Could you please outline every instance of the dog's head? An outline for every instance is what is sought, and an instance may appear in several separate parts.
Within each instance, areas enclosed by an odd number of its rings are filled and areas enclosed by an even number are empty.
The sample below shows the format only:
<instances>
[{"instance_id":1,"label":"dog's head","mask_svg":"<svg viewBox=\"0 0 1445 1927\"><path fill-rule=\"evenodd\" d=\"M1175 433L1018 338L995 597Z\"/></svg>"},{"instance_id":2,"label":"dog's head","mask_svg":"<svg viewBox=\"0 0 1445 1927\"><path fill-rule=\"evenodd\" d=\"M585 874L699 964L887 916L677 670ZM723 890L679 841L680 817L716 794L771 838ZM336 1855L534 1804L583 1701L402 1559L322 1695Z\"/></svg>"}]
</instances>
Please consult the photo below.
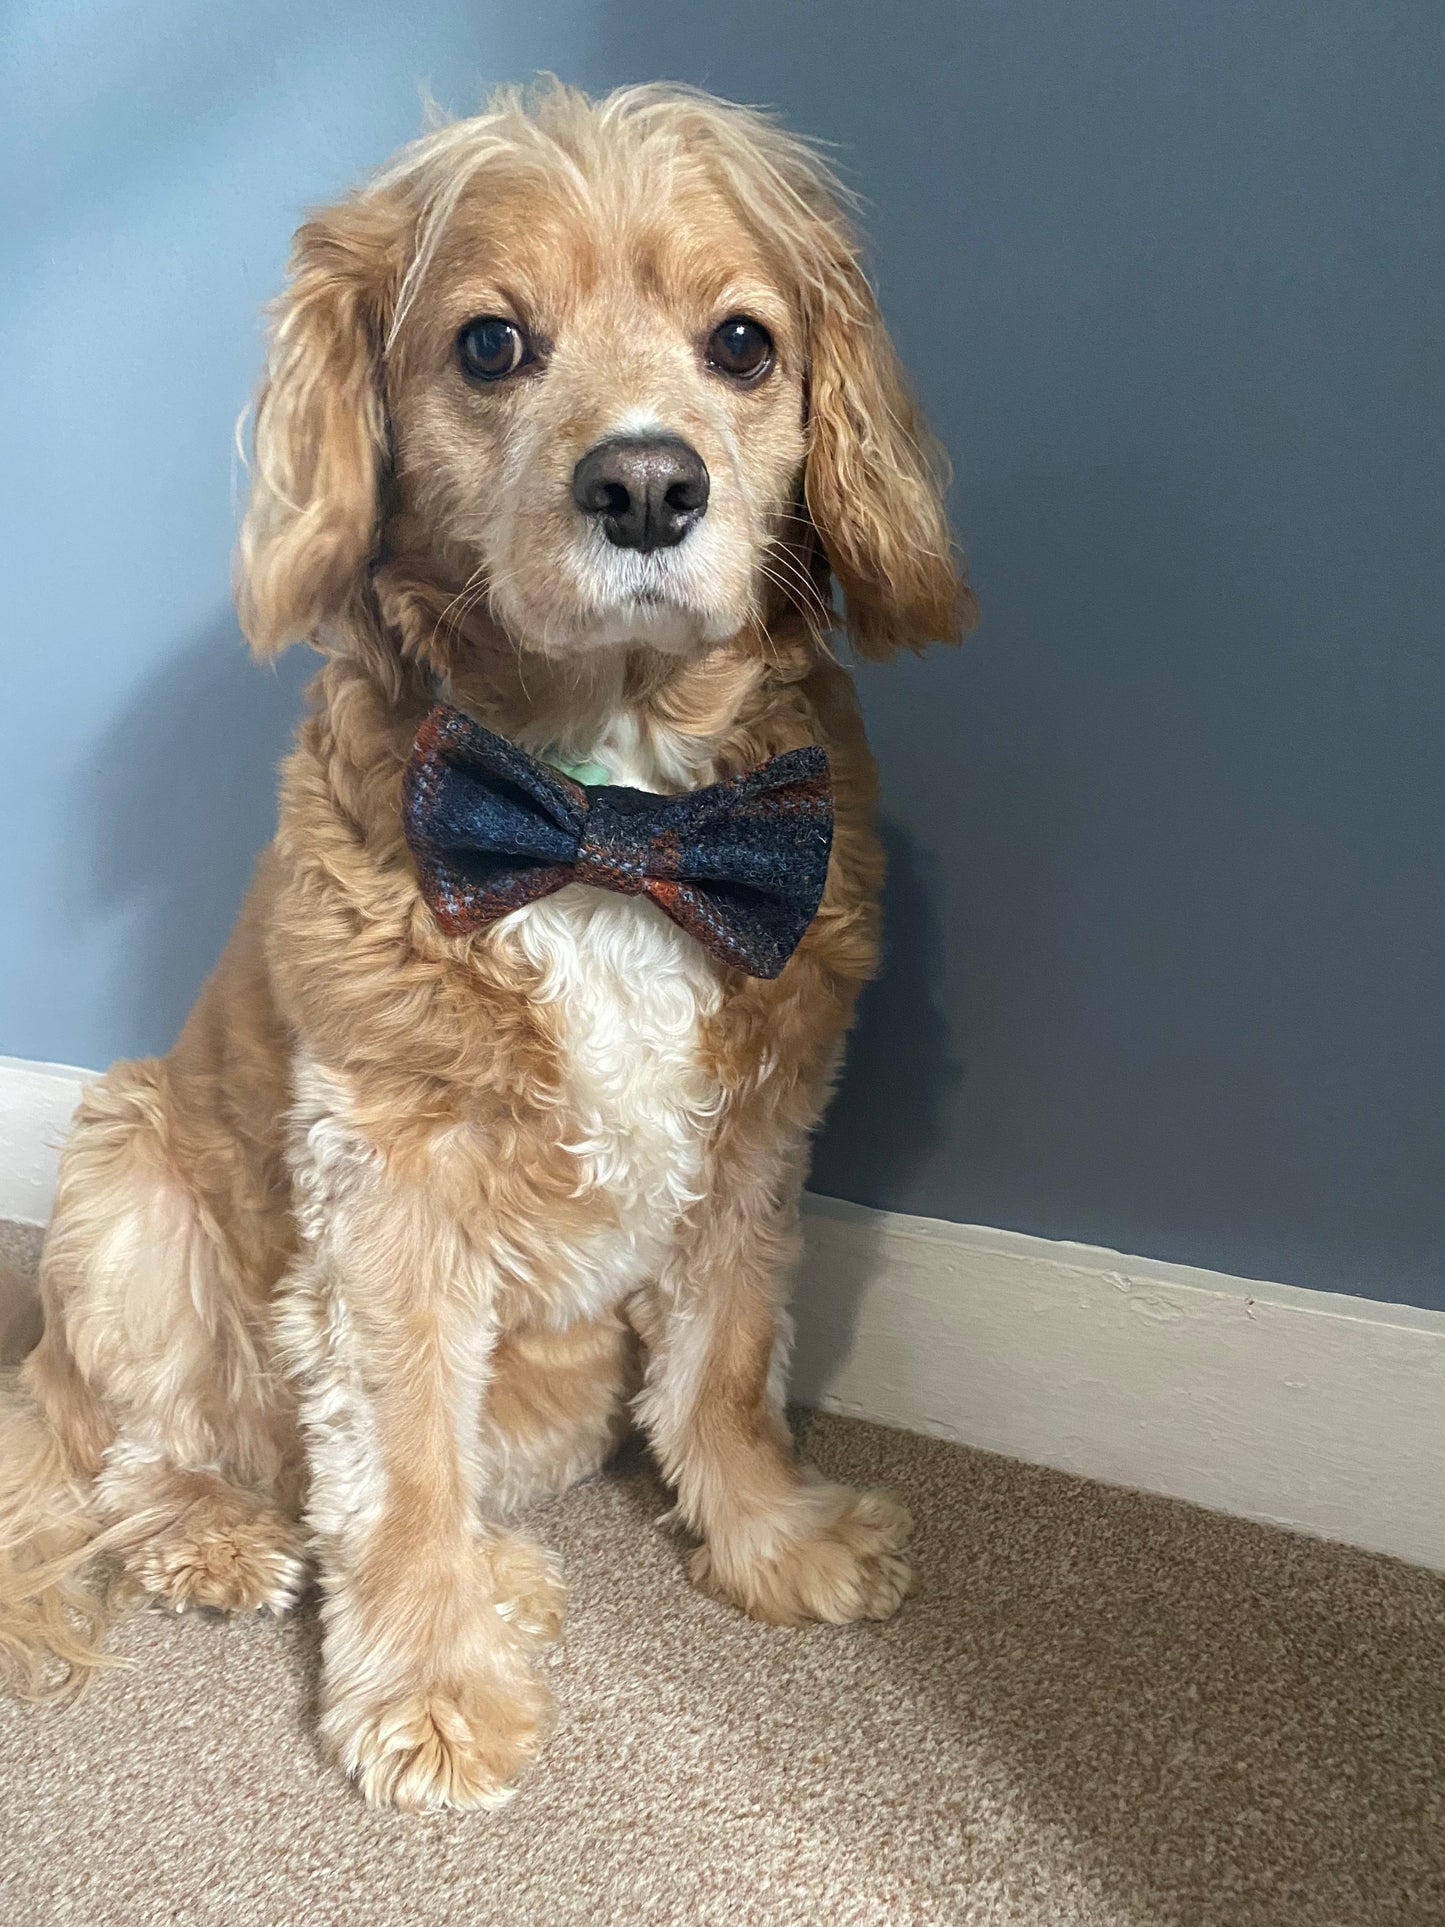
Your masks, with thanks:
<instances>
[{"instance_id":1,"label":"dog's head","mask_svg":"<svg viewBox=\"0 0 1445 1927\"><path fill-rule=\"evenodd\" d=\"M908 397L830 176L813 152L760 115L677 89L632 88L599 103L557 86L532 99L504 94L482 115L426 134L360 193L307 221L298 234L255 420L253 485L239 550L239 600L249 638L260 651L325 632L347 613L378 556L402 545L463 608L483 607L519 648L568 657L622 643L696 655L791 604L824 628L829 572L843 589L848 630L865 655L957 636L973 611L942 510L943 466Z\"/></svg>"}]
</instances>

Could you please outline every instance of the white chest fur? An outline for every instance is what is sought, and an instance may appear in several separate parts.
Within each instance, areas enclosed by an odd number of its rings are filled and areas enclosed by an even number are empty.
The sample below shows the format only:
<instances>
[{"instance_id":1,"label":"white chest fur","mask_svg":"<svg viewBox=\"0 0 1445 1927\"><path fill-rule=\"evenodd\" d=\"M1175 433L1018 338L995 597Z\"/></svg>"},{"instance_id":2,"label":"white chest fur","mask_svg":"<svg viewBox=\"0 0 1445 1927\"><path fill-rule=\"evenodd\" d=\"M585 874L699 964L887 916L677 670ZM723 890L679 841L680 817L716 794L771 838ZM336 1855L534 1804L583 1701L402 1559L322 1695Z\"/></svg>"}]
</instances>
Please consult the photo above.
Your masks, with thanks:
<instances>
[{"instance_id":1,"label":"white chest fur","mask_svg":"<svg viewBox=\"0 0 1445 1927\"><path fill-rule=\"evenodd\" d=\"M563 1049L571 1106L571 1133L566 1147L577 1157L579 1188L606 1195L605 1226L581 1248L554 1253L569 1278L555 1281L575 1313L601 1309L654 1274L682 1213L699 1196L705 1146L722 1097L701 1056L699 1030L720 999L719 969L702 948L649 901L575 884L516 913L501 927L538 973L537 998L548 1006ZM617 781L654 789L657 765L612 740L597 750Z\"/></svg>"},{"instance_id":2,"label":"white chest fur","mask_svg":"<svg viewBox=\"0 0 1445 1927\"><path fill-rule=\"evenodd\" d=\"M563 1046L571 1106L571 1132L566 1148L578 1159L578 1188L605 1193L609 1206L604 1228L580 1250L555 1254L574 1276L562 1284L577 1311L599 1310L652 1275L684 1209L698 1197L705 1141L720 1101L719 1087L704 1067L699 1050L700 1023L716 1005L719 989L716 969L703 950L650 903L574 884L509 919L509 935L540 975L538 997L549 1006Z\"/></svg>"}]
</instances>

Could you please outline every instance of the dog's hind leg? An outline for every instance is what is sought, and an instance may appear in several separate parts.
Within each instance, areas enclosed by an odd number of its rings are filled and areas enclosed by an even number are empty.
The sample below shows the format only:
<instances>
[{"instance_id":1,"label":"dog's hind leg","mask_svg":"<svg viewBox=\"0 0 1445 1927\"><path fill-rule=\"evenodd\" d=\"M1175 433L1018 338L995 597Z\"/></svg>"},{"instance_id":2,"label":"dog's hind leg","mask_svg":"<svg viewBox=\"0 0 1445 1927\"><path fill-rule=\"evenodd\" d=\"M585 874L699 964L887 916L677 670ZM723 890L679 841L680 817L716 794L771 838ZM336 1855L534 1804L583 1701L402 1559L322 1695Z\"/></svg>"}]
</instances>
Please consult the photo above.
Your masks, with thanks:
<instances>
[{"instance_id":1,"label":"dog's hind leg","mask_svg":"<svg viewBox=\"0 0 1445 1927\"><path fill-rule=\"evenodd\" d=\"M506 1516L596 1473L616 1452L632 1421L629 1401L642 1382L636 1334L618 1315L582 1320L558 1332L538 1327L511 1333L497 1343L480 1426L480 1494L484 1505Z\"/></svg>"},{"instance_id":2,"label":"dog's hind leg","mask_svg":"<svg viewBox=\"0 0 1445 1927\"><path fill-rule=\"evenodd\" d=\"M306 1566L301 1529L266 1496L235 1484L213 1471L183 1469L124 1439L110 1453L96 1493L99 1514L115 1522L106 1537L127 1575L141 1591L180 1611L192 1606L235 1612L269 1611L278 1614L293 1605L305 1581Z\"/></svg>"},{"instance_id":3,"label":"dog's hind leg","mask_svg":"<svg viewBox=\"0 0 1445 1927\"><path fill-rule=\"evenodd\" d=\"M265 1298L187 1176L173 1143L179 1125L165 1064L143 1062L118 1066L87 1093L62 1162L56 1207L41 1265L45 1333L24 1376L84 1501L92 1550L115 1556L134 1587L177 1606L281 1609L301 1590L305 1564L298 1524L300 1451L289 1395L270 1363ZM219 1138L211 1160L227 1155Z\"/></svg>"}]
</instances>

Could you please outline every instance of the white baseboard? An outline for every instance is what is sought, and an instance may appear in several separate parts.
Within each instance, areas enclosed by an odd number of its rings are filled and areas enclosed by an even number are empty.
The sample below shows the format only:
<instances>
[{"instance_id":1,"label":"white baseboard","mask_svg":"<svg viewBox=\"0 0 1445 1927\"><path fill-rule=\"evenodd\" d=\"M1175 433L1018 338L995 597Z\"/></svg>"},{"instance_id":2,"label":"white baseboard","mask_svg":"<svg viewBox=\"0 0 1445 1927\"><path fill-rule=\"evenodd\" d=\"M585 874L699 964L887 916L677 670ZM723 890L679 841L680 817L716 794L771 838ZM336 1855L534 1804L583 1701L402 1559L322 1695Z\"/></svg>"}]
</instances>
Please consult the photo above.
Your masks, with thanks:
<instances>
[{"instance_id":1,"label":"white baseboard","mask_svg":"<svg viewBox=\"0 0 1445 1927\"><path fill-rule=\"evenodd\" d=\"M794 1394L805 1402L1114 1483L1159 1493L1445 1569L1445 1314L1267 1283L1007 1232L885 1213L825 1198L806 1200L806 1252L795 1295ZM51 1208L57 1148L88 1072L0 1057L0 1216L44 1224Z\"/></svg>"},{"instance_id":2,"label":"white baseboard","mask_svg":"<svg viewBox=\"0 0 1445 1927\"><path fill-rule=\"evenodd\" d=\"M1163 1494L1445 1570L1445 1314L1273 1284L1013 1233L879 1212L818 1197L808 1201L806 1254L796 1293L795 1394L803 1401L1094 1478Z\"/></svg>"},{"instance_id":3,"label":"white baseboard","mask_svg":"<svg viewBox=\"0 0 1445 1927\"><path fill-rule=\"evenodd\" d=\"M59 1148L79 1100L83 1083L95 1074L74 1067L0 1056L0 1218L41 1226L48 1221L53 1203Z\"/></svg>"}]
</instances>

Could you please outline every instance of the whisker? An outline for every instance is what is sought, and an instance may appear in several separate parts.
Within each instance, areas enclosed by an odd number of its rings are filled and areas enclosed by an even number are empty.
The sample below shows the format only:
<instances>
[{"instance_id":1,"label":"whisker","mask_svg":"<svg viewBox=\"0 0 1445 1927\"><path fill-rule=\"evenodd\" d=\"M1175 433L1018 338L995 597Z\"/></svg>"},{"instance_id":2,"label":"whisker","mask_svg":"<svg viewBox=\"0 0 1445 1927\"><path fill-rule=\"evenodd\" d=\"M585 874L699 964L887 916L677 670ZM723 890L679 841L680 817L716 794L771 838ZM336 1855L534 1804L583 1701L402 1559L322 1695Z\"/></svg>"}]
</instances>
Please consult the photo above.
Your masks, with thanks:
<instances>
[{"instance_id":1,"label":"whisker","mask_svg":"<svg viewBox=\"0 0 1445 1927\"><path fill-rule=\"evenodd\" d=\"M803 619L814 636L818 635L818 610L799 600L797 584L777 573L764 561L759 567L764 578L780 591L790 608Z\"/></svg>"},{"instance_id":2,"label":"whisker","mask_svg":"<svg viewBox=\"0 0 1445 1927\"><path fill-rule=\"evenodd\" d=\"M784 548L775 547L768 552L769 577L788 594L788 599L806 615L816 614L827 626L831 611L817 584L796 557Z\"/></svg>"}]
</instances>

